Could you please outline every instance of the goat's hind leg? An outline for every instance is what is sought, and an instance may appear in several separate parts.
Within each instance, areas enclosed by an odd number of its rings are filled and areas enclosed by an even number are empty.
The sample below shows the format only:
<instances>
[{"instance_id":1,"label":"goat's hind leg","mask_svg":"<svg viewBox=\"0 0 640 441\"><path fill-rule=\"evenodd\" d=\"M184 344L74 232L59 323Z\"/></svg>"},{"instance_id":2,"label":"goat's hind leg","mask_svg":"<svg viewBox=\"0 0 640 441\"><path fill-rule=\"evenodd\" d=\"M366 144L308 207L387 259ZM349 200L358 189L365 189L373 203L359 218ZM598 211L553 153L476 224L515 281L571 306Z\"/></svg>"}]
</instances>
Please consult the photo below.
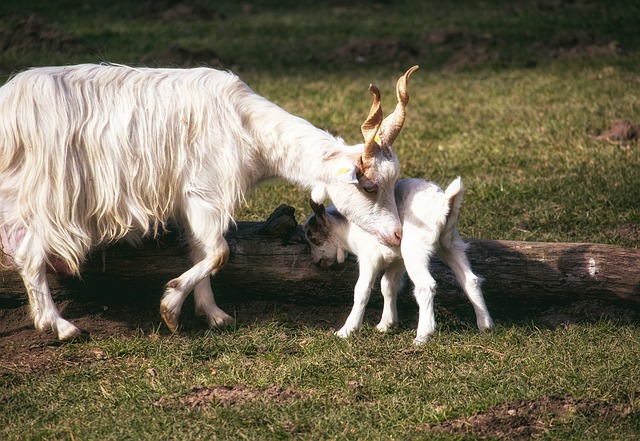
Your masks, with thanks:
<instances>
[{"instance_id":1,"label":"goat's hind leg","mask_svg":"<svg viewBox=\"0 0 640 441\"><path fill-rule=\"evenodd\" d=\"M70 340L89 335L62 317L52 298L46 277L47 264L44 249L39 240L27 231L15 257L16 264L22 278L29 298L32 315L36 329L43 331L50 328L60 340Z\"/></svg>"},{"instance_id":2,"label":"goat's hind leg","mask_svg":"<svg viewBox=\"0 0 640 441\"><path fill-rule=\"evenodd\" d=\"M472 271L471 267L465 252L466 246L462 240L458 235L454 235L453 240L449 243L443 243L438 251L439 257L450 267L471 303L474 309L479 330L483 332L489 332L493 327L493 322L485 302L480 286L480 280Z\"/></svg>"}]
</instances>

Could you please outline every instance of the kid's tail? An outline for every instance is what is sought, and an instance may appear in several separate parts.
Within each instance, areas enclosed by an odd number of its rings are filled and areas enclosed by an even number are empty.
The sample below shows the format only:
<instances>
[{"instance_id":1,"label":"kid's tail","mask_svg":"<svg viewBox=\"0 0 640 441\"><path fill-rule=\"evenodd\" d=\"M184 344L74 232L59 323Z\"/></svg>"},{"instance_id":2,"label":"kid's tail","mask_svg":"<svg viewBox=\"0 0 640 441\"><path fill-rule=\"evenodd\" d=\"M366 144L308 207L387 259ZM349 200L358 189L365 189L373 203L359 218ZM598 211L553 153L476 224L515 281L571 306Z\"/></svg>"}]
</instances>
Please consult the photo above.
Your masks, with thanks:
<instances>
[{"instance_id":1,"label":"kid's tail","mask_svg":"<svg viewBox=\"0 0 640 441\"><path fill-rule=\"evenodd\" d=\"M453 234L457 235L457 225L458 217L464 194L464 186L459 176L446 188L445 195L448 201L449 206L449 210L443 231L442 238L447 238L451 241Z\"/></svg>"}]
</instances>

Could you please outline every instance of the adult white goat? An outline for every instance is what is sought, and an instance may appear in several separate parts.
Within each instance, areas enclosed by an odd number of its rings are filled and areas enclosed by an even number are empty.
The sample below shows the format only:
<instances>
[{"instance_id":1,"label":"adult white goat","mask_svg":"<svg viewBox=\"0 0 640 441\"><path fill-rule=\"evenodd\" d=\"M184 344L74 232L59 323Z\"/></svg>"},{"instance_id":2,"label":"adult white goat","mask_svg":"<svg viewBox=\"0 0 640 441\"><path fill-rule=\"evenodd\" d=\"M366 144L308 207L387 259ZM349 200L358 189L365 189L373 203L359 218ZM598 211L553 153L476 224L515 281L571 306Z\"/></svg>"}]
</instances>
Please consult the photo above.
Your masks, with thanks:
<instances>
[{"instance_id":1,"label":"adult white goat","mask_svg":"<svg viewBox=\"0 0 640 441\"><path fill-rule=\"evenodd\" d=\"M313 261L323 266L330 266L336 262L343 263L347 253L358 255L359 277L354 290L354 306L344 325L335 335L346 337L361 327L373 284L380 271L385 270L380 284L384 301L382 317L377 329L383 332L398 322L396 299L403 275L407 272L415 286L414 294L419 307L419 319L415 344L423 344L435 333L435 319L433 303L436 283L429 271L429 261L434 252L451 268L474 308L478 326L481 331L491 330L493 323L484 301L478 278L472 271L465 253L467 246L459 236L457 222L464 190L461 180L457 177L444 192L434 183L419 179L407 179L398 181L394 191L403 228L403 238L400 246L389 246L379 243L371 235L348 220L332 205L325 210L324 205L311 201L314 213L304 225L305 236L310 244Z\"/></svg>"},{"instance_id":2,"label":"adult white goat","mask_svg":"<svg viewBox=\"0 0 640 441\"><path fill-rule=\"evenodd\" d=\"M135 241L143 235L160 233L168 219L174 219L184 226L195 266L167 283L161 303L161 315L171 331L176 331L183 301L193 289L197 313L204 315L211 326L226 325L234 320L216 305L208 276L216 273L227 260L229 249L223 236L233 218L234 207L255 184L273 177L281 177L312 190L312 197L321 202L328 195L344 214L383 243L398 245L402 232L392 191L399 174L399 163L391 147L402 126L408 97L406 83L416 66L399 79L397 87L398 104L395 112L383 121L378 91L373 86L374 100L368 119L362 126L365 144L350 146L261 97L231 73L205 68L187 69L155 69L110 65L82 65L63 67L34 68L15 75L0 91L0 223L4 265L17 267L25 283L36 329L51 328L60 340L80 336L80 329L62 318L51 297L45 275L47 267L76 274L91 248L121 239Z\"/></svg>"}]
</instances>

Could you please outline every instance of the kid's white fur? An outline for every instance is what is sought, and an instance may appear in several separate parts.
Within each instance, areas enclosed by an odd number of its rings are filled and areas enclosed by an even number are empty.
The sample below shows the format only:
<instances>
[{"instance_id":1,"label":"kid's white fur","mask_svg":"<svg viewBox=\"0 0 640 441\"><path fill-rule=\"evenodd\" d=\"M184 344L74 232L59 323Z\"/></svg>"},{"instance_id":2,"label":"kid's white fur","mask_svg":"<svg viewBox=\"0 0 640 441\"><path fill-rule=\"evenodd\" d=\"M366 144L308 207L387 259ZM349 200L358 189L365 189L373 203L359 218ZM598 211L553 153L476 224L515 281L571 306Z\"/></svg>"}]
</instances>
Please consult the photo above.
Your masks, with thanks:
<instances>
[{"instance_id":1,"label":"kid's white fur","mask_svg":"<svg viewBox=\"0 0 640 441\"><path fill-rule=\"evenodd\" d=\"M458 234L457 222L464 190L461 179L457 177L444 192L434 183L419 179L406 179L398 181L394 191L403 228L403 238L400 246L390 247L380 243L368 233L348 220L334 207L314 207L315 214L308 219L304 227L314 262L326 266L343 262L348 252L358 256L359 277L354 290L354 305L344 325L335 335L346 337L361 328L365 310L375 280L380 271L384 271L381 281L381 289L384 299L383 313L377 329L383 332L398 323L396 301L403 275L407 272L415 286L414 294L419 307L419 320L414 344L418 345L427 341L435 332L434 300L436 283L429 271L430 257L435 253L451 268L474 308L478 327L482 332L492 329L493 323L482 294L479 279L472 271L465 252L467 246Z\"/></svg>"}]
</instances>

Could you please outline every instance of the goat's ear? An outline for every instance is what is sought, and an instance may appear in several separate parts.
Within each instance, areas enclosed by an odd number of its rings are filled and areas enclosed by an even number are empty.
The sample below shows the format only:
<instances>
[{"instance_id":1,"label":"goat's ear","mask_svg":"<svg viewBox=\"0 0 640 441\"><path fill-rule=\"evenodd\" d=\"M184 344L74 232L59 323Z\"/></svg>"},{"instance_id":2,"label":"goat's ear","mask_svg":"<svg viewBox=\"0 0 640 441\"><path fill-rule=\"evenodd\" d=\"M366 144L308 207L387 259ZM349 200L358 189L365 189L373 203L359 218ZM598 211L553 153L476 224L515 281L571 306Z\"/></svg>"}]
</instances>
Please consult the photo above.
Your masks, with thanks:
<instances>
[{"instance_id":1,"label":"goat's ear","mask_svg":"<svg viewBox=\"0 0 640 441\"><path fill-rule=\"evenodd\" d=\"M341 264L344 263L345 260L348 255L348 253L344 250L342 248L338 248L337 251L337 262Z\"/></svg>"},{"instance_id":2,"label":"goat's ear","mask_svg":"<svg viewBox=\"0 0 640 441\"><path fill-rule=\"evenodd\" d=\"M357 164L354 162L347 162L345 161L340 164L336 172L337 177L339 181L352 184L358 184L358 177L357 177L359 170Z\"/></svg>"}]
</instances>

